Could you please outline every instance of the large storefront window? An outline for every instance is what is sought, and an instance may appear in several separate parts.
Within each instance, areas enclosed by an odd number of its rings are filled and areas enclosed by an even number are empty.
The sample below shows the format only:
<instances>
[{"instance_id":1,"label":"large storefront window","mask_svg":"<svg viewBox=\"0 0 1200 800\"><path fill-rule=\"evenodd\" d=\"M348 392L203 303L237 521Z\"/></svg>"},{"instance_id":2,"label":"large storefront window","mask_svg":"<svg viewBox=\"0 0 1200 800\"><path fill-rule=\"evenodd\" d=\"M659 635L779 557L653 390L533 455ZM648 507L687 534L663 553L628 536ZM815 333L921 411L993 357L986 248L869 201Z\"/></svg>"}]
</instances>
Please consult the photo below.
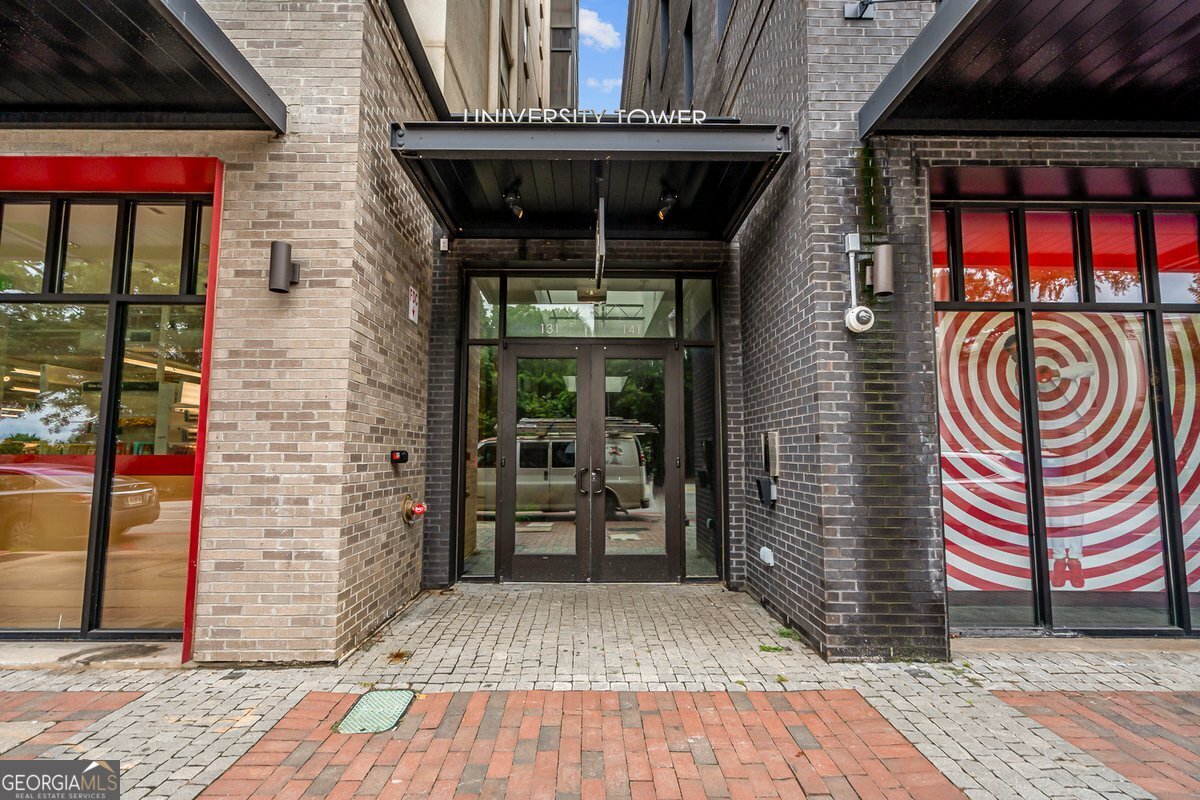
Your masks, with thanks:
<instances>
[{"instance_id":1,"label":"large storefront window","mask_svg":"<svg viewBox=\"0 0 1200 800\"><path fill-rule=\"evenodd\" d=\"M118 412L108 524L102 619L105 628L178 628L182 619L189 540L199 408L204 307L191 305L141 305L128 308L117 402Z\"/></svg>"},{"instance_id":2,"label":"large storefront window","mask_svg":"<svg viewBox=\"0 0 1200 800\"><path fill-rule=\"evenodd\" d=\"M182 628L199 415L204 298L196 293L207 283L207 233L200 235L201 219L211 224L211 209L202 199L49 198L0 204L0 599L0 629L85 634L98 629L174 631Z\"/></svg>"},{"instance_id":3,"label":"large storefront window","mask_svg":"<svg viewBox=\"0 0 1200 800\"><path fill-rule=\"evenodd\" d=\"M11 628L70 629L80 625L97 447L97 421L108 309L105 305L56 305L36 303L0 304L0 360L3 364L0 388L0 626Z\"/></svg>"},{"instance_id":4,"label":"large storefront window","mask_svg":"<svg viewBox=\"0 0 1200 800\"><path fill-rule=\"evenodd\" d=\"M1167 386L1172 422L1185 570L1187 590L1193 621L1200 615L1200 380L1200 314L1167 314L1165 327ZM1190 249L1195 249L1194 239Z\"/></svg>"},{"instance_id":5,"label":"large storefront window","mask_svg":"<svg viewBox=\"0 0 1200 800\"><path fill-rule=\"evenodd\" d=\"M1169 625L1164 564L1163 532L1160 518L1144 325L1141 314L1035 312L1032 320L1045 518L1053 615L1057 625L1068 627L1148 627Z\"/></svg>"},{"instance_id":6,"label":"large storefront window","mask_svg":"<svg viewBox=\"0 0 1200 800\"><path fill-rule=\"evenodd\" d=\"M1033 607L1029 524L1026 503L1026 487L1015 318L1012 312L961 312L940 312L937 325L944 516L948 585L952 593L951 620L958 625L1030 625L1033 621Z\"/></svg>"},{"instance_id":7,"label":"large storefront window","mask_svg":"<svg viewBox=\"0 0 1200 800\"><path fill-rule=\"evenodd\" d=\"M1197 371L1192 364L1200 345L1196 314L1183 312L1200 300L1190 292L1200 267L1196 214L1112 208L996 207L950 204L935 208L931 229L937 322L944 524L951 623L957 627L1051 626L1068 629L1115 630L1180 627L1191 630L1188 608L1196 609L1200 589L1200 463L1200 421L1194 416ZM1015 291L1010 298L999 266L1016 242L1011 259ZM960 248L945 231L962 230ZM1158 385L1164 385L1166 403L1155 402Z\"/></svg>"}]
</instances>

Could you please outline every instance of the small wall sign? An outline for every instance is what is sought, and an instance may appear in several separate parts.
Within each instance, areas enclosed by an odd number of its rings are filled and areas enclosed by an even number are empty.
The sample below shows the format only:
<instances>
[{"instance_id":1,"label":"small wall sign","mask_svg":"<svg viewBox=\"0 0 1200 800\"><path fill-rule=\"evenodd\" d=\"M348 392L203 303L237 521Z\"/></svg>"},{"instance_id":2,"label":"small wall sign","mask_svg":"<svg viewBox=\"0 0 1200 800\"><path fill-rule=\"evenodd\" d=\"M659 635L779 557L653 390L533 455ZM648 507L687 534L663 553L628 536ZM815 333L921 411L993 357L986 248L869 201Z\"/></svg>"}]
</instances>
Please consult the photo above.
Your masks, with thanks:
<instances>
[{"instance_id":1,"label":"small wall sign","mask_svg":"<svg viewBox=\"0 0 1200 800\"><path fill-rule=\"evenodd\" d=\"M414 323L418 323L419 303L419 295L415 287L410 285L409 290L408 319Z\"/></svg>"}]
</instances>

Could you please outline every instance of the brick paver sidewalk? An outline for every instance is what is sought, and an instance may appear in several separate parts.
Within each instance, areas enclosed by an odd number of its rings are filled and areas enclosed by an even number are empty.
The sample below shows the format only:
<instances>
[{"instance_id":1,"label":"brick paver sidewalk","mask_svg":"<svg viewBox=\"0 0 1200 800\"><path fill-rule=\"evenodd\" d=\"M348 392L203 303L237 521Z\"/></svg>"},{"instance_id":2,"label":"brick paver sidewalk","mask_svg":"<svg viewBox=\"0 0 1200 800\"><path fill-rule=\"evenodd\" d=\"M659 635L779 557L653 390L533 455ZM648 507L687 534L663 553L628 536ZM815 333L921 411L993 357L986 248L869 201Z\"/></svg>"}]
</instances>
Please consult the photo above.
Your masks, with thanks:
<instances>
[{"instance_id":1,"label":"brick paver sidewalk","mask_svg":"<svg viewBox=\"0 0 1200 800\"><path fill-rule=\"evenodd\" d=\"M99 692L93 691L59 692L38 691L8 692L0 691L0 726L6 726L22 739L10 749L0 748L6 759L32 759L43 755L49 748L67 741L72 736L141 696L139 692Z\"/></svg>"},{"instance_id":2,"label":"brick paver sidewalk","mask_svg":"<svg viewBox=\"0 0 1200 800\"><path fill-rule=\"evenodd\" d=\"M438 693L419 698L396 730L378 734L337 734L331 728L349 709L358 695L311 693L201 796L212 798L382 797L647 798L910 798L940 800L964 797L943 775L855 691L777 693L525 692Z\"/></svg>"},{"instance_id":3,"label":"brick paver sidewalk","mask_svg":"<svg viewBox=\"0 0 1200 800\"><path fill-rule=\"evenodd\" d=\"M0 758L120 759L123 799L215 797L531 796L714 797L807 796L811 798L967 797L976 800L1135 800L1198 798L1200 645L1185 641L1039 640L956 643L952 663L829 664L818 659L749 597L713 586L462 585L449 592L429 592L341 665L282 669L80 669L0 670ZM360 694L373 688L410 688L423 694L396 731L373 735L334 735L330 729Z\"/></svg>"},{"instance_id":4,"label":"brick paver sidewalk","mask_svg":"<svg viewBox=\"0 0 1200 800\"><path fill-rule=\"evenodd\" d=\"M1000 697L1064 739L1085 751L1161 800L1195 800L1200 797L1200 693L1164 692L999 692Z\"/></svg>"}]
</instances>

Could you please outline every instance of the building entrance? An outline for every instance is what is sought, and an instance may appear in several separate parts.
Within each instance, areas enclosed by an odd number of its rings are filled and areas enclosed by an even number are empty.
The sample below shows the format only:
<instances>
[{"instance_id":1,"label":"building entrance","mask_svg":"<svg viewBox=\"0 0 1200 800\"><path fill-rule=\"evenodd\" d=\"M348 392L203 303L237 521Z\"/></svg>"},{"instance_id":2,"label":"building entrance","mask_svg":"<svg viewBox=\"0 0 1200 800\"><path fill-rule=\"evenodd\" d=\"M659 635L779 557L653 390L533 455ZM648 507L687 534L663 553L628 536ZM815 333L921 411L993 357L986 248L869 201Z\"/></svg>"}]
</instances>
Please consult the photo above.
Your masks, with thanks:
<instances>
[{"instance_id":1,"label":"building entrance","mask_svg":"<svg viewBox=\"0 0 1200 800\"><path fill-rule=\"evenodd\" d=\"M670 344L531 344L512 344L502 372L498 470L502 572L517 580L615 581L626 580L659 581L679 579L681 462L679 425L668 420L667 408L678 408L680 399L678 354Z\"/></svg>"},{"instance_id":2,"label":"building entrance","mask_svg":"<svg viewBox=\"0 0 1200 800\"><path fill-rule=\"evenodd\" d=\"M608 277L599 298L587 294L590 277L478 277L470 280L463 398L466 456L463 466L462 576L520 581L665 581L719 577L723 533L717 366L712 280L704 277Z\"/></svg>"}]
</instances>

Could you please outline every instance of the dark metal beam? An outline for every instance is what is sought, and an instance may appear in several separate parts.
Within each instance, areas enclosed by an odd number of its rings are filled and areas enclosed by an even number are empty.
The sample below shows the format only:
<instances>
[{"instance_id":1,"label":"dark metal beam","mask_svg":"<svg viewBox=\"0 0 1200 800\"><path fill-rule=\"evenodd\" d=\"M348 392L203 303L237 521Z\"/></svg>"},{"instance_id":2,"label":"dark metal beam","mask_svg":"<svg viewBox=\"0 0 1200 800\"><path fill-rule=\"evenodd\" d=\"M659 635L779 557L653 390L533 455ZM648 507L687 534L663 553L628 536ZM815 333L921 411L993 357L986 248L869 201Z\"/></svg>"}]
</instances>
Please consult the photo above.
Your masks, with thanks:
<instances>
[{"instance_id":1,"label":"dark metal beam","mask_svg":"<svg viewBox=\"0 0 1200 800\"><path fill-rule=\"evenodd\" d=\"M787 127L767 125L681 125L582 123L519 123L411 122L403 124L394 123L392 129L392 149L402 158L471 159L543 159L653 161L678 160L764 161L782 157L791 151Z\"/></svg>"},{"instance_id":2,"label":"dark metal beam","mask_svg":"<svg viewBox=\"0 0 1200 800\"><path fill-rule=\"evenodd\" d=\"M212 19L195 0L147 0L189 45L211 70L220 77L249 107L252 112L271 129L281 134L286 132L287 114L286 105Z\"/></svg>"},{"instance_id":3,"label":"dark metal beam","mask_svg":"<svg viewBox=\"0 0 1200 800\"><path fill-rule=\"evenodd\" d=\"M255 113L176 112L92 111L24 111L0 110L0 128L117 130L142 129L169 130L253 130L266 131L263 122Z\"/></svg>"},{"instance_id":4,"label":"dark metal beam","mask_svg":"<svg viewBox=\"0 0 1200 800\"><path fill-rule=\"evenodd\" d=\"M869 135L943 135L998 136L1030 135L1051 136L1059 135L1086 136L1193 137L1200 128L1196 122L1121 120L1043 120L1021 119L998 120L988 119L930 119L890 118L879 122Z\"/></svg>"},{"instance_id":5,"label":"dark metal beam","mask_svg":"<svg viewBox=\"0 0 1200 800\"><path fill-rule=\"evenodd\" d=\"M438 119L444 120L449 119L450 114L442 89L433 72L422 42L409 13L404 0L387 0L387 4L400 33L403 42L413 63L419 78Z\"/></svg>"},{"instance_id":6,"label":"dark metal beam","mask_svg":"<svg viewBox=\"0 0 1200 800\"><path fill-rule=\"evenodd\" d=\"M596 123L518 123L498 124L457 121L392 124L391 149L449 236L472 238L590 238L595 232L595 210L600 194L598 181L615 163L657 193L663 179L662 162L669 162L686 172L706 174L710 166L731 177L728 183L714 182L701 200L690 195L687 209L676 209L668 220L650 224L654 208L623 206L623 195L607 198L606 236L609 240L658 238L700 240L728 240L734 236L791 147L788 129L782 126L725 124L675 125ZM489 175L516 172L523 181L526 216L519 223L478 196L481 183L486 194ZM554 188L549 164L556 161L587 164L588 186L576 185L575 198L590 196L590 202L561 205L550 202Z\"/></svg>"},{"instance_id":7,"label":"dark metal beam","mask_svg":"<svg viewBox=\"0 0 1200 800\"><path fill-rule=\"evenodd\" d=\"M929 22L892 68L876 90L859 111L859 135L864 139L876 133L882 122L888 119L902 102L935 66L939 58L957 42L962 35L996 0L943 0Z\"/></svg>"}]
</instances>

